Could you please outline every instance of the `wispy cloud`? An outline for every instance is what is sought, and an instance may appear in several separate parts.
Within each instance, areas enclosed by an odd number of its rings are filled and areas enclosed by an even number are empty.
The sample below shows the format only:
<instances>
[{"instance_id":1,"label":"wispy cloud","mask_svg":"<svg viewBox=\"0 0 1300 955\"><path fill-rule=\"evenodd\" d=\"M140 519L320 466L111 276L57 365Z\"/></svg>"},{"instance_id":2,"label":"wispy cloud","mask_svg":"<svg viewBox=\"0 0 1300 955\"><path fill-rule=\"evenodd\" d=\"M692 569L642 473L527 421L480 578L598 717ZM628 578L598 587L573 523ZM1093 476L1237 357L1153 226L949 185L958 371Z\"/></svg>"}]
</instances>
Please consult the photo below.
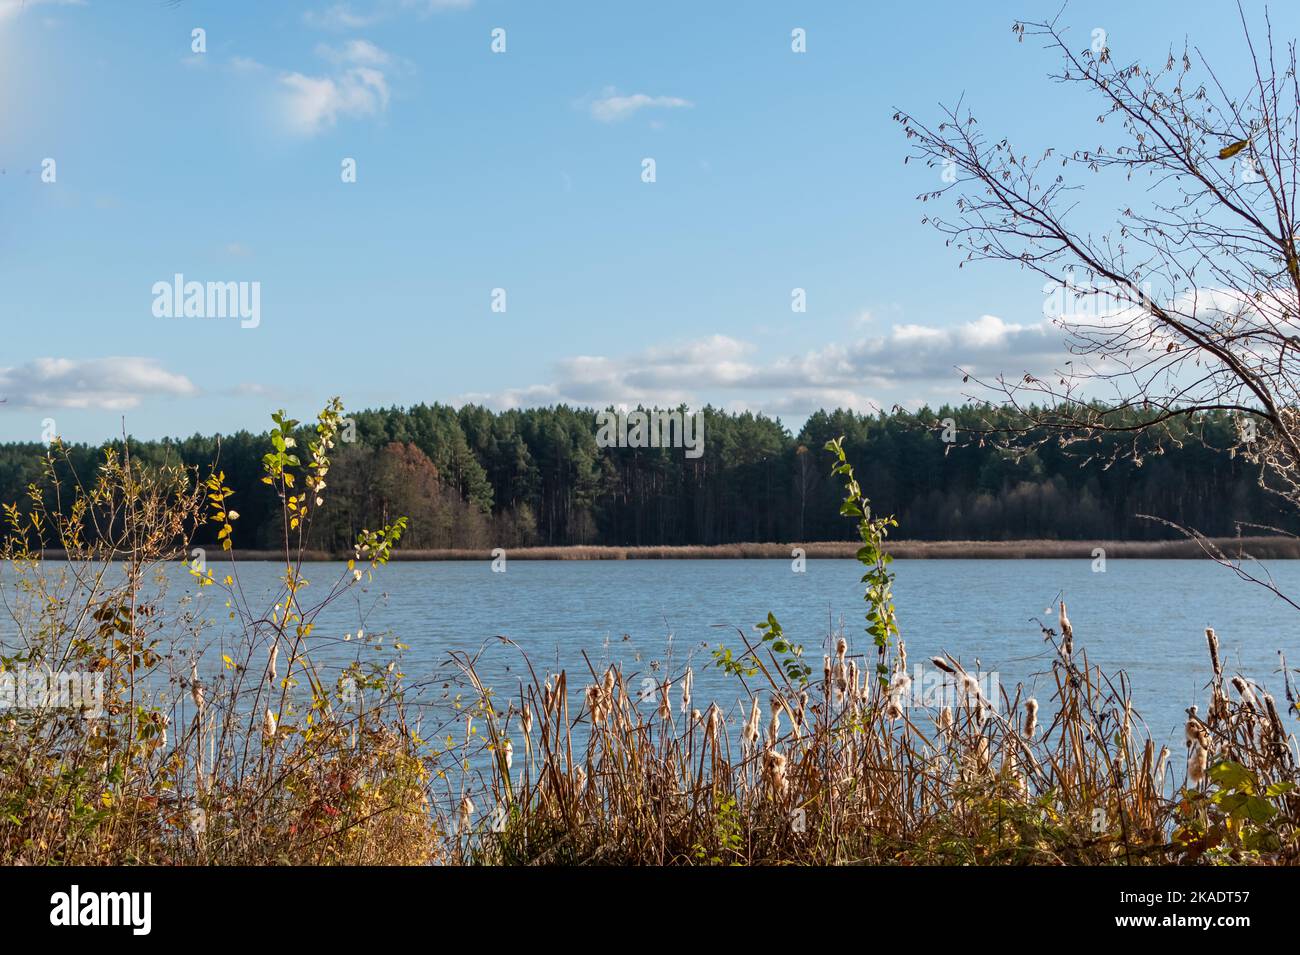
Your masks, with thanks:
<instances>
[{"instance_id":1,"label":"wispy cloud","mask_svg":"<svg viewBox=\"0 0 1300 955\"><path fill-rule=\"evenodd\" d=\"M140 357L107 357L95 359L39 358L21 365L0 368L0 396L6 403L1 408L73 409L90 408L115 411L132 409L149 397L188 397L198 394L198 388L185 376L167 371L155 359Z\"/></svg>"},{"instance_id":2,"label":"wispy cloud","mask_svg":"<svg viewBox=\"0 0 1300 955\"><path fill-rule=\"evenodd\" d=\"M392 61L392 56L368 40L360 39L353 39L337 47L322 43L317 45L316 54L330 62L341 65L385 66Z\"/></svg>"},{"instance_id":3,"label":"wispy cloud","mask_svg":"<svg viewBox=\"0 0 1300 955\"><path fill-rule=\"evenodd\" d=\"M589 110L592 117L601 122L611 123L627 119L642 109L668 109L689 108L694 105L691 101L678 97L661 95L657 96L641 93L622 95L612 88L607 88L600 97L590 102Z\"/></svg>"},{"instance_id":4,"label":"wispy cloud","mask_svg":"<svg viewBox=\"0 0 1300 955\"><path fill-rule=\"evenodd\" d=\"M303 13L303 22L312 28L339 32L361 29L408 12L423 17L446 11L467 9L473 6L475 0L378 0L360 10L347 2L339 2L318 10L309 10Z\"/></svg>"}]
</instances>

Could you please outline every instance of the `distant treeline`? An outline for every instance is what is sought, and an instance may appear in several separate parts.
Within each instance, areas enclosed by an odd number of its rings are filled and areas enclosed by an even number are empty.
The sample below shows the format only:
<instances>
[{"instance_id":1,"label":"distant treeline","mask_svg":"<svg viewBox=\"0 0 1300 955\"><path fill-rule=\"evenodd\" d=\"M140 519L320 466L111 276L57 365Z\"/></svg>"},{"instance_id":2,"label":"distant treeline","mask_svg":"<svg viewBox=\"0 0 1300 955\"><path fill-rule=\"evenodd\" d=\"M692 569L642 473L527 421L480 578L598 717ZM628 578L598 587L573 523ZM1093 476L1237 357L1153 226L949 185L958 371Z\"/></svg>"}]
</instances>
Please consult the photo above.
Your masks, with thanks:
<instances>
[{"instance_id":1,"label":"distant treeline","mask_svg":"<svg viewBox=\"0 0 1300 955\"><path fill-rule=\"evenodd\" d=\"M336 449L324 507L316 517L312 547L346 549L358 531L406 514L411 522L403 547L424 549L586 545L671 546L848 539L855 525L837 514L842 491L829 476L825 441L843 434L849 458L878 510L898 516L898 538L921 540L1160 540L1176 536L1169 528L1136 515L1153 514L1215 536L1235 536L1243 523L1300 531L1300 524L1280 501L1257 486L1258 467L1222 449L1232 445L1237 425L1229 415L1204 415L1191 424L1194 432L1176 432L1146 444L1139 463L1113 454L1126 437L1108 434L1064 447L1053 439L1030 451L1012 451L975 438L974 431L990 421L1017 424L1011 412L974 406L876 415L818 411L796 435L764 415L704 409L703 455L689 459L682 448L599 447L596 411L562 406L495 413L479 406L422 405L354 413L355 440ZM243 433L131 443L132 455L150 462L178 461L206 471L215 461L236 493L236 546L243 549L273 548L281 532L278 500L260 479L266 436ZM46 449L35 443L0 445L0 501L23 503ZM102 447L69 447L76 471L87 476L102 457ZM942 421L950 417L956 429L945 442Z\"/></svg>"}]
</instances>

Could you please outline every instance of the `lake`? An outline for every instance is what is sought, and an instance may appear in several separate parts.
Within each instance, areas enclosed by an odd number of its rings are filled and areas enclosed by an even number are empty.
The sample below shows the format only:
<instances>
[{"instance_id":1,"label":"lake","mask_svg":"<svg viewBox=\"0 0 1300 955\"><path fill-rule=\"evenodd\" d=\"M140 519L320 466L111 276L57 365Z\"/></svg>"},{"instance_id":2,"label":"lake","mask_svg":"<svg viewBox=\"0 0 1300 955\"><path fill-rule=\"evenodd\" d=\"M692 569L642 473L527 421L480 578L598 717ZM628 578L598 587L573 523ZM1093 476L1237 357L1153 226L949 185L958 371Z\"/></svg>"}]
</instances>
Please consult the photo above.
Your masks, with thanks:
<instances>
[{"instance_id":1,"label":"lake","mask_svg":"<svg viewBox=\"0 0 1300 955\"><path fill-rule=\"evenodd\" d=\"M791 639L802 644L818 679L822 654L842 629L859 654L871 650L863 626L861 566L851 560L809 560L803 574L783 560L510 561L502 574L484 562L398 562L383 568L322 614L316 631L317 659L349 660L357 648L331 640L360 628L408 643L404 670L412 680L437 674L452 649L480 655L479 674L504 699L527 675L519 651L494 638L507 635L529 654L538 672L568 669L572 688L589 682L584 652L598 671L610 662L622 662L632 688L644 677L695 667L694 705L702 710L714 699L734 718L741 691L735 679L711 667L710 648L721 642L739 650L736 627L747 631L773 611ZM1136 709L1159 742L1180 742L1185 708L1195 702L1205 711L1209 669L1204 627L1217 629L1228 676L1239 672L1265 685L1281 702L1283 694L1277 650L1300 662L1299 610L1208 560L1109 560L1105 572L1094 573L1090 559L1036 560L898 560L895 591L900 623L911 665L947 651L970 670L993 671L1008 692L1022 681L1048 712L1054 683L1049 673L1052 655L1033 616L1055 625L1054 601L1063 596L1075 630L1075 644L1108 672L1124 669L1132 681ZM269 563L240 563L239 575L246 592L271 591L281 566ZM1300 596L1300 562L1276 561L1267 566L1283 592ZM342 564L307 564L304 571L319 591L342 570ZM180 567L177 582L192 592L193 582ZM229 566L213 563L219 580Z\"/></svg>"}]
</instances>

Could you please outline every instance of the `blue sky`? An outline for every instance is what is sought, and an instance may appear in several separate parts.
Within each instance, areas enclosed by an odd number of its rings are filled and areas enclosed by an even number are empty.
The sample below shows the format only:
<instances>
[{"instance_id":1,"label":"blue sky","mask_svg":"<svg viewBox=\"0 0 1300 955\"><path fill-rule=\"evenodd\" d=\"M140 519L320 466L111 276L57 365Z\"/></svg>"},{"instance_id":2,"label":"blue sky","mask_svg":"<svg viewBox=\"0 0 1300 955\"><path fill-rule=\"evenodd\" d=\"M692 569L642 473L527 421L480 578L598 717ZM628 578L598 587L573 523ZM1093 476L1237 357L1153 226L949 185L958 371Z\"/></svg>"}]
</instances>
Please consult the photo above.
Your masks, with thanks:
<instances>
[{"instance_id":1,"label":"blue sky","mask_svg":"<svg viewBox=\"0 0 1300 955\"><path fill-rule=\"evenodd\" d=\"M257 428L281 405L303 418L336 392L351 408L474 400L493 406L676 402L768 411L795 427L814 408L958 399L963 390L954 363L993 372L1049 360L1041 278L1000 266L965 268L921 218L916 193L934 186L937 173L901 163L907 146L891 115L899 107L925 118L963 94L986 126L1030 148L1092 145L1095 107L1047 81L1051 55L1011 35L1012 20L1049 10L1043 3L683 2L630 3L517 0L355 0L349 4L0 0L0 398L0 440L38 440L48 417L66 439L98 441L126 429L140 438ZM1187 36L1232 80L1241 37L1229 5L1078 3L1061 15L1081 47L1101 27L1116 58L1159 58ZM153 285L178 273L198 282L259 282L261 310L256 329L225 319L155 317ZM1295 37L1300 15L1280 4L1272 12L1277 35ZM1099 218L1121 198L1089 193ZM791 29L806 30L807 53L791 51ZM793 288L806 289L807 312L791 312ZM341 182L343 159L356 160L357 182ZM491 52L493 29L505 29L506 53ZM191 52L193 29L205 30L206 53ZM645 157L655 159L656 182L641 181ZM491 310L495 288L506 290L506 312ZM42 182L44 159L55 159L55 182Z\"/></svg>"}]
</instances>

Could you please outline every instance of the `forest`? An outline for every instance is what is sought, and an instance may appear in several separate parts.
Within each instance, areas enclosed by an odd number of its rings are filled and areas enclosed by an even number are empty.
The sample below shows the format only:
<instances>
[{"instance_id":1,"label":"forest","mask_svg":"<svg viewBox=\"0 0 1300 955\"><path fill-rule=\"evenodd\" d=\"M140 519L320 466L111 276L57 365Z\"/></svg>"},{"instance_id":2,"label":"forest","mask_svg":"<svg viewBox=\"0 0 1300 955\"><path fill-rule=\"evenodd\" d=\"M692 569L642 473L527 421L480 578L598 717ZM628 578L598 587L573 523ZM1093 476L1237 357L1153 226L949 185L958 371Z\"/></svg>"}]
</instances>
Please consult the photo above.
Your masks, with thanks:
<instances>
[{"instance_id":1,"label":"forest","mask_svg":"<svg viewBox=\"0 0 1300 955\"><path fill-rule=\"evenodd\" d=\"M899 540L1161 540L1178 534L1146 514L1217 536L1300 530L1286 503L1259 486L1259 466L1230 450L1237 437L1236 421L1225 413L1207 413L1160 432L1132 455L1119 454L1126 435L1106 432L1072 444L1030 433L1014 447L978 436L990 421L1011 426L1018 421L1010 411L975 405L872 414L818 410L794 433L777 420L760 414L703 409L703 454L692 459L680 448L599 447L596 410L563 406L494 412L481 406L420 405L354 413L328 479L333 492L315 520L311 547L345 550L362 528L374 528L405 514L410 520L403 548L468 548L585 545L647 546L844 540L854 536L854 524L839 516L840 489L830 477L826 441L843 435L845 449L878 513L897 516ZM215 467L223 471L240 515L235 546L242 549L273 548L282 532L278 500L260 479L266 434L238 433L129 443L136 461L185 463L202 475ZM0 444L0 501L22 505L49 449L37 443ZM67 446L61 480L88 476L113 444ZM205 527L195 544L213 544Z\"/></svg>"}]
</instances>

